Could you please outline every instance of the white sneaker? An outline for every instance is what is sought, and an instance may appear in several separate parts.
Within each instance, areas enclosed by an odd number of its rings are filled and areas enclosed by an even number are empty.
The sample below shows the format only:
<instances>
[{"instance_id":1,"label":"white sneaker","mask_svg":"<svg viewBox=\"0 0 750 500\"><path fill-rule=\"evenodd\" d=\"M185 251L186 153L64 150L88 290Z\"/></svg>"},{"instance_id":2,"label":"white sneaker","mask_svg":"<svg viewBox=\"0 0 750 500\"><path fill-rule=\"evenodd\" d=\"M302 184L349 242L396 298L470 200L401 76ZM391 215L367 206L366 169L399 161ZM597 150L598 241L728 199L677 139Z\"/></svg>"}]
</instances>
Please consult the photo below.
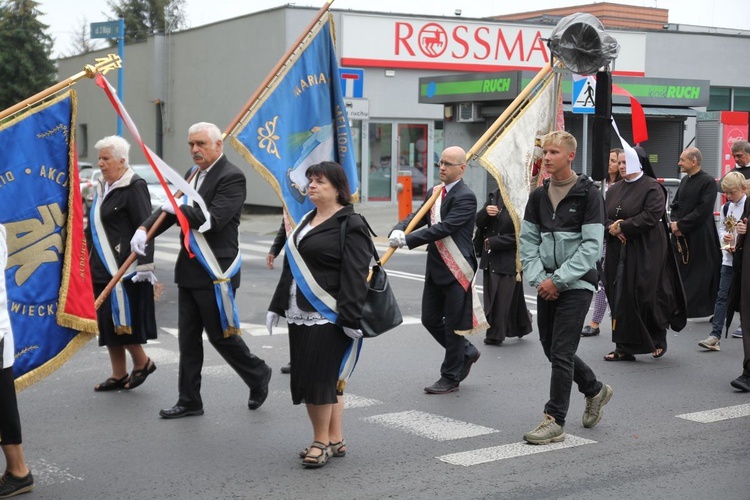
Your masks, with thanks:
<instances>
[{"instance_id":1,"label":"white sneaker","mask_svg":"<svg viewBox=\"0 0 750 500\"><path fill-rule=\"evenodd\" d=\"M720 340L713 336L709 336L707 339L703 340L698 343L699 346L709 350L716 351L720 351Z\"/></svg>"},{"instance_id":2,"label":"white sneaker","mask_svg":"<svg viewBox=\"0 0 750 500\"><path fill-rule=\"evenodd\" d=\"M734 338L741 338L743 337L743 333L741 329L742 328L738 328L730 335Z\"/></svg>"}]
</instances>

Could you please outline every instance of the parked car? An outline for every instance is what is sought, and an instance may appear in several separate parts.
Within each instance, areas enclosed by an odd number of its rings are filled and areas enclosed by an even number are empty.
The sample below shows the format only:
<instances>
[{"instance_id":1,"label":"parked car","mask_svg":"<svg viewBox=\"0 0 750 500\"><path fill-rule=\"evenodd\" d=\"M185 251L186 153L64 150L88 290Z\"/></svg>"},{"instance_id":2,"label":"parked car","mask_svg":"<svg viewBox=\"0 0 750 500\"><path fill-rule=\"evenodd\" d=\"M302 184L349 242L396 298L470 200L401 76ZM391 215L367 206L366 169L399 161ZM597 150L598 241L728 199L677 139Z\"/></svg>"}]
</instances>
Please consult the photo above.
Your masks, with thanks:
<instances>
[{"instance_id":1,"label":"parked car","mask_svg":"<svg viewBox=\"0 0 750 500\"><path fill-rule=\"evenodd\" d=\"M134 172L146 181L150 196L153 211L154 210L161 207L167 200L167 196L164 189L160 183L151 165L147 164L139 164L135 165L130 165ZM168 189L173 193L176 191L176 188L166 179Z\"/></svg>"},{"instance_id":2,"label":"parked car","mask_svg":"<svg viewBox=\"0 0 750 500\"><path fill-rule=\"evenodd\" d=\"M84 162L79 160L78 164L79 182L80 189L82 194L87 186L95 170L99 170L93 168L92 164L88 162Z\"/></svg>"},{"instance_id":3,"label":"parked car","mask_svg":"<svg viewBox=\"0 0 750 500\"><path fill-rule=\"evenodd\" d=\"M93 200L95 190L94 188L95 184L101 176L101 172L99 168L94 168L85 170L89 178L84 182L82 179L81 186L81 192L84 208L84 214L88 216ZM89 175L88 170L92 170ZM83 170L79 173L84 174Z\"/></svg>"},{"instance_id":4,"label":"parked car","mask_svg":"<svg viewBox=\"0 0 750 500\"><path fill-rule=\"evenodd\" d=\"M131 167L137 175L145 180L149 191L152 208L154 210L162 206L168 200L165 192L151 166L147 164L139 164L137 165L131 165ZM94 191L94 186L101 176L101 170L92 168L93 172L85 184L82 181L82 194L85 210L87 215L93 201ZM170 191L174 193L175 189L173 185L167 181Z\"/></svg>"}]
</instances>

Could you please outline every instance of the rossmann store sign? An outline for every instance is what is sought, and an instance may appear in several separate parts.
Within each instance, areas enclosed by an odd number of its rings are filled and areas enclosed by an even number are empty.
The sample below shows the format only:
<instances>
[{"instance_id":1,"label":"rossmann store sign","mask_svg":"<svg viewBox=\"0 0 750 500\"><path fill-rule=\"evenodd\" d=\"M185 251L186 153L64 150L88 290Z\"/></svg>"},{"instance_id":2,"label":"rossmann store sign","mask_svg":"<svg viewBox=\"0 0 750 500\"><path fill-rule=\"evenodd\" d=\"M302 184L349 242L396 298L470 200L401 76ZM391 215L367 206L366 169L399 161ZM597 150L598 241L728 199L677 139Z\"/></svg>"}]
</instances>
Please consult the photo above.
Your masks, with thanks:
<instances>
[{"instance_id":1,"label":"rossmann store sign","mask_svg":"<svg viewBox=\"0 0 750 500\"><path fill-rule=\"evenodd\" d=\"M548 38L553 27L541 27L525 24L496 23L440 19L390 18L375 16L342 14L342 66L449 70L454 71L483 71L538 70L549 61L550 55L544 39ZM643 76L645 71L646 33L610 31L622 47L615 65L615 74L626 76Z\"/></svg>"}]
</instances>

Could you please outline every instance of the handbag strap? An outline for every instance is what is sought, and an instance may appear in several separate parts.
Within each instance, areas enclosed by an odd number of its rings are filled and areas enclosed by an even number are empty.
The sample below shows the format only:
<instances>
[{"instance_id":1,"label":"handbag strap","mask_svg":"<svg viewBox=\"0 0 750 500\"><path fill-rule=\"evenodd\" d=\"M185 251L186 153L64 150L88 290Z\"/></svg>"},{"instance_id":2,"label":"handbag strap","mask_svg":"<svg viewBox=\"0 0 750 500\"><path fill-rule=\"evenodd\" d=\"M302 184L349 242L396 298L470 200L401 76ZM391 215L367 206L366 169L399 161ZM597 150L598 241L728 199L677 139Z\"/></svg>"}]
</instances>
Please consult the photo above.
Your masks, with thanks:
<instances>
[{"instance_id":1,"label":"handbag strap","mask_svg":"<svg viewBox=\"0 0 750 500\"><path fill-rule=\"evenodd\" d=\"M346 230L347 224L350 216L354 215L358 215L364 223L368 230L370 234L377 237L377 235L372 229L365 217L358 213L354 212L347 215L341 225L340 236L340 247L342 258L344 253ZM371 238L371 246L373 254L374 259L378 266L382 266L379 255L376 249L374 244Z\"/></svg>"}]
</instances>

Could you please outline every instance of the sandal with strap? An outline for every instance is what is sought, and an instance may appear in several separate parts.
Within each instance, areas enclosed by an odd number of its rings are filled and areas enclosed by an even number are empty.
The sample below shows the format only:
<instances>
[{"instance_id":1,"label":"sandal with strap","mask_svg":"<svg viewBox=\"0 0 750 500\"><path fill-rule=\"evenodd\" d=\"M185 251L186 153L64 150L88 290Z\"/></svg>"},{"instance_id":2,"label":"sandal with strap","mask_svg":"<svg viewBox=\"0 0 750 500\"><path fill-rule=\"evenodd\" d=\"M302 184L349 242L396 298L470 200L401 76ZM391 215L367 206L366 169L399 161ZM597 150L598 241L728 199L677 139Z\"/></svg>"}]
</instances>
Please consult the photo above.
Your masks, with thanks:
<instances>
[{"instance_id":1,"label":"sandal with strap","mask_svg":"<svg viewBox=\"0 0 750 500\"><path fill-rule=\"evenodd\" d=\"M96 385L94 389L97 392L115 391L123 388L128 381L130 376L126 374L123 378L118 379L111 377L101 383Z\"/></svg>"},{"instance_id":2,"label":"sandal with strap","mask_svg":"<svg viewBox=\"0 0 750 500\"><path fill-rule=\"evenodd\" d=\"M143 368L137 370L135 368L131 374L130 381L124 389L130 390L135 388L139 386L144 383L147 377L156 370L156 366L154 362L149 358Z\"/></svg>"},{"instance_id":3,"label":"sandal with strap","mask_svg":"<svg viewBox=\"0 0 750 500\"><path fill-rule=\"evenodd\" d=\"M344 438L340 442L336 443L330 443L329 446L331 449L331 457L344 457L346 454L346 444ZM305 449L299 452L298 454L300 458L305 458L309 452L309 448L305 448Z\"/></svg>"},{"instance_id":4,"label":"sandal with strap","mask_svg":"<svg viewBox=\"0 0 750 500\"><path fill-rule=\"evenodd\" d=\"M627 353L622 353L617 351L613 351L604 356L604 360L609 361L637 361L634 355Z\"/></svg>"},{"instance_id":5,"label":"sandal with strap","mask_svg":"<svg viewBox=\"0 0 750 500\"><path fill-rule=\"evenodd\" d=\"M331 457L344 457L346 454L346 444L344 438L340 442L336 443L331 443L329 444L331 451Z\"/></svg>"},{"instance_id":6,"label":"sandal with strap","mask_svg":"<svg viewBox=\"0 0 750 500\"><path fill-rule=\"evenodd\" d=\"M667 350L667 349L666 345L663 346L658 344L654 346L656 350L652 353L653 358L657 359L660 358L666 354Z\"/></svg>"},{"instance_id":7,"label":"sandal with strap","mask_svg":"<svg viewBox=\"0 0 750 500\"><path fill-rule=\"evenodd\" d=\"M308 468L319 468L325 466L330 456L330 447L318 441L314 441L309 448L309 450L302 462L302 466ZM321 450L320 455L310 455L313 448Z\"/></svg>"}]
</instances>

